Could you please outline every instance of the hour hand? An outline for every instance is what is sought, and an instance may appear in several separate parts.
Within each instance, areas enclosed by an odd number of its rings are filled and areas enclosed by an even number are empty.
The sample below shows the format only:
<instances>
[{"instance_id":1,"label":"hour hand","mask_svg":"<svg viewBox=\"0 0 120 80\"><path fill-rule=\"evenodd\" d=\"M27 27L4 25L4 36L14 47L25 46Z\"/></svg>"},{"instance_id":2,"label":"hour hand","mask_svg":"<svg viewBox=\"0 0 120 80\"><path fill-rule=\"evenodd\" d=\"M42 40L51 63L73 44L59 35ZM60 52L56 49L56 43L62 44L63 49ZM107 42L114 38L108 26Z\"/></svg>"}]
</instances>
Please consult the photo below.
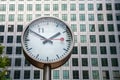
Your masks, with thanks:
<instances>
[{"instance_id":1,"label":"hour hand","mask_svg":"<svg viewBox=\"0 0 120 80\"><path fill-rule=\"evenodd\" d=\"M50 40L60 35L62 33L59 32L55 34L48 39L49 40ZM48 41L46 40L44 40L43 43L44 44Z\"/></svg>"},{"instance_id":2,"label":"hour hand","mask_svg":"<svg viewBox=\"0 0 120 80\"><path fill-rule=\"evenodd\" d=\"M48 42L53 43L52 41L39 34L29 29L29 31L41 38Z\"/></svg>"}]
</instances>

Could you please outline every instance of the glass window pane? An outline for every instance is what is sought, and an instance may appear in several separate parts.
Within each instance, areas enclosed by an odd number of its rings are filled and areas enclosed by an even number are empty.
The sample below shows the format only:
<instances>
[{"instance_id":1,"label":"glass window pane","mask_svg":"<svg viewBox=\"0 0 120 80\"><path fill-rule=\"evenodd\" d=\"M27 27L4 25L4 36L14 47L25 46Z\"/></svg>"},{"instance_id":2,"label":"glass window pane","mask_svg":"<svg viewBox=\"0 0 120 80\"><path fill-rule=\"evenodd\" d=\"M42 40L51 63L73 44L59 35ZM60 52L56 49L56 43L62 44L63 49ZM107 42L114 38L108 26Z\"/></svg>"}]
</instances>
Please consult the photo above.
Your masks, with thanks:
<instances>
[{"instance_id":1,"label":"glass window pane","mask_svg":"<svg viewBox=\"0 0 120 80\"><path fill-rule=\"evenodd\" d=\"M40 79L40 71L38 70L34 70L34 79Z\"/></svg>"},{"instance_id":2,"label":"glass window pane","mask_svg":"<svg viewBox=\"0 0 120 80\"><path fill-rule=\"evenodd\" d=\"M82 71L83 77L83 79L89 79L89 74L88 70L84 70Z\"/></svg>"},{"instance_id":3,"label":"glass window pane","mask_svg":"<svg viewBox=\"0 0 120 80\"><path fill-rule=\"evenodd\" d=\"M69 70L63 70L63 79L69 79Z\"/></svg>"},{"instance_id":4,"label":"glass window pane","mask_svg":"<svg viewBox=\"0 0 120 80\"><path fill-rule=\"evenodd\" d=\"M93 69L92 74L93 79L99 79L99 71L98 70L94 70Z\"/></svg>"},{"instance_id":5,"label":"glass window pane","mask_svg":"<svg viewBox=\"0 0 120 80\"><path fill-rule=\"evenodd\" d=\"M59 79L59 70L53 70L53 79Z\"/></svg>"},{"instance_id":6,"label":"glass window pane","mask_svg":"<svg viewBox=\"0 0 120 80\"><path fill-rule=\"evenodd\" d=\"M24 73L24 79L30 79L30 70L25 70Z\"/></svg>"},{"instance_id":7,"label":"glass window pane","mask_svg":"<svg viewBox=\"0 0 120 80\"><path fill-rule=\"evenodd\" d=\"M86 43L87 42L87 38L86 35L80 35L80 42L82 43Z\"/></svg>"}]
</instances>

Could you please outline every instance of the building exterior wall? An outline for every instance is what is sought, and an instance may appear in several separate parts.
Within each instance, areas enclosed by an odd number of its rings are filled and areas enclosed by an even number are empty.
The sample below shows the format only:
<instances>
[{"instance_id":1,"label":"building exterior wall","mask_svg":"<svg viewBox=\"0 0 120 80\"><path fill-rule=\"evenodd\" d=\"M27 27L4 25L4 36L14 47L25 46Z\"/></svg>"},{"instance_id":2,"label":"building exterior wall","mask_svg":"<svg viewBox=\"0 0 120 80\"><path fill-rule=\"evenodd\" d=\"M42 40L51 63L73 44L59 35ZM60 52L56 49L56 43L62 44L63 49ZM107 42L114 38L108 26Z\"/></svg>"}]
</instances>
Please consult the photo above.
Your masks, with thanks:
<instances>
[{"instance_id":1,"label":"building exterior wall","mask_svg":"<svg viewBox=\"0 0 120 80\"><path fill-rule=\"evenodd\" d=\"M42 75L43 71L40 69L38 69L29 64L25 59L21 49L21 42L20 40L22 31L25 26L31 21L37 18L44 16L51 16L56 17L62 20L68 24L71 28L74 34L75 43L72 55L69 61L61 67L56 69L52 70L52 80L120 80L120 0L0 0L0 43L5 46L4 54L8 56L9 56L11 63L9 67L8 68L8 73L5 77L9 77L13 80L41 80L43 79Z\"/></svg>"}]
</instances>

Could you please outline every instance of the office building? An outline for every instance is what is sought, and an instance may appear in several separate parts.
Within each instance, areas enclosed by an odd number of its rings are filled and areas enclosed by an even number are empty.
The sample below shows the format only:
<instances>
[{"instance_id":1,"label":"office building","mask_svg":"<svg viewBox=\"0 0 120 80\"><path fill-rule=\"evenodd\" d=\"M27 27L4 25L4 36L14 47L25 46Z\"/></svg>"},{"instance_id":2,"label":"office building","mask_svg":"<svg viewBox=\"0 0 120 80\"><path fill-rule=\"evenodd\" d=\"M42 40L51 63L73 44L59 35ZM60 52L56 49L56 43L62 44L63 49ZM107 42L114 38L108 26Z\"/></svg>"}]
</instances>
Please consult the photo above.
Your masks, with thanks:
<instances>
[{"instance_id":1,"label":"office building","mask_svg":"<svg viewBox=\"0 0 120 80\"><path fill-rule=\"evenodd\" d=\"M24 57L23 53L21 49L21 34L25 26L33 20L39 17L46 16L53 16L58 18L62 20L68 24L72 30L74 34L75 43L73 48L72 55L69 61L61 67L56 69L52 70L52 80L120 80L120 0L0 0L0 43L5 46L4 53L5 55L9 56L9 58L11 62L8 68L8 74L5 76L11 78L11 80L43 80L43 71L40 69L36 68L29 63Z\"/></svg>"}]
</instances>

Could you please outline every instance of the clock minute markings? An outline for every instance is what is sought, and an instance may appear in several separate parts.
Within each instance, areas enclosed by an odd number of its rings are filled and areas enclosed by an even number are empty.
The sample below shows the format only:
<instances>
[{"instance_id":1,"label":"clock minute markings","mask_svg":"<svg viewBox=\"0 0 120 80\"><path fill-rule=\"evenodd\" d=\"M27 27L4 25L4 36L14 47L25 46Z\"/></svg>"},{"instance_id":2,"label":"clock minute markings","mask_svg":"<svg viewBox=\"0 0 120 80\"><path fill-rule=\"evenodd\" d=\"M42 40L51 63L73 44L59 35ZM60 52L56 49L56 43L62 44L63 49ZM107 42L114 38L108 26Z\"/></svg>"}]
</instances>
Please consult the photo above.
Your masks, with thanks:
<instances>
[{"instance_id":1,"label":"clock minute markings","mask_svg":"<svg viewBox=\"0 0 120 80\"><path fill-rule=\"evenodd\" d=\"M32 48L29 48L28 51L32 50Z\"/></svg>"},{"instance_id":2,"label":"clock minute markings","mask_svg":"<svg viewBox=\"0 0 120 80\"><path fill-rule=\"evenodd\" d=\"M57 56L56 54L57 58L59 58L58 53Z\"/></svg>"},{"instance_id":3,"label":"clock minute markings","mask_svg":"<svg viewBox=\"0 0 120 80\"><path fill-rule=\"evenodd\" d=\"M37 59L39 56L39 54L37 54L36 57Z\"/></svg>"},{"instance_id":4,"label":"clock minute markings","mask_svg":"<svg viewBox=\"0 0 120 80\"><path fill-rule=\"evenodd\" d=\"M49 60L48 56L47 58L47 62Z\"/></svg>"}]
</instances>

